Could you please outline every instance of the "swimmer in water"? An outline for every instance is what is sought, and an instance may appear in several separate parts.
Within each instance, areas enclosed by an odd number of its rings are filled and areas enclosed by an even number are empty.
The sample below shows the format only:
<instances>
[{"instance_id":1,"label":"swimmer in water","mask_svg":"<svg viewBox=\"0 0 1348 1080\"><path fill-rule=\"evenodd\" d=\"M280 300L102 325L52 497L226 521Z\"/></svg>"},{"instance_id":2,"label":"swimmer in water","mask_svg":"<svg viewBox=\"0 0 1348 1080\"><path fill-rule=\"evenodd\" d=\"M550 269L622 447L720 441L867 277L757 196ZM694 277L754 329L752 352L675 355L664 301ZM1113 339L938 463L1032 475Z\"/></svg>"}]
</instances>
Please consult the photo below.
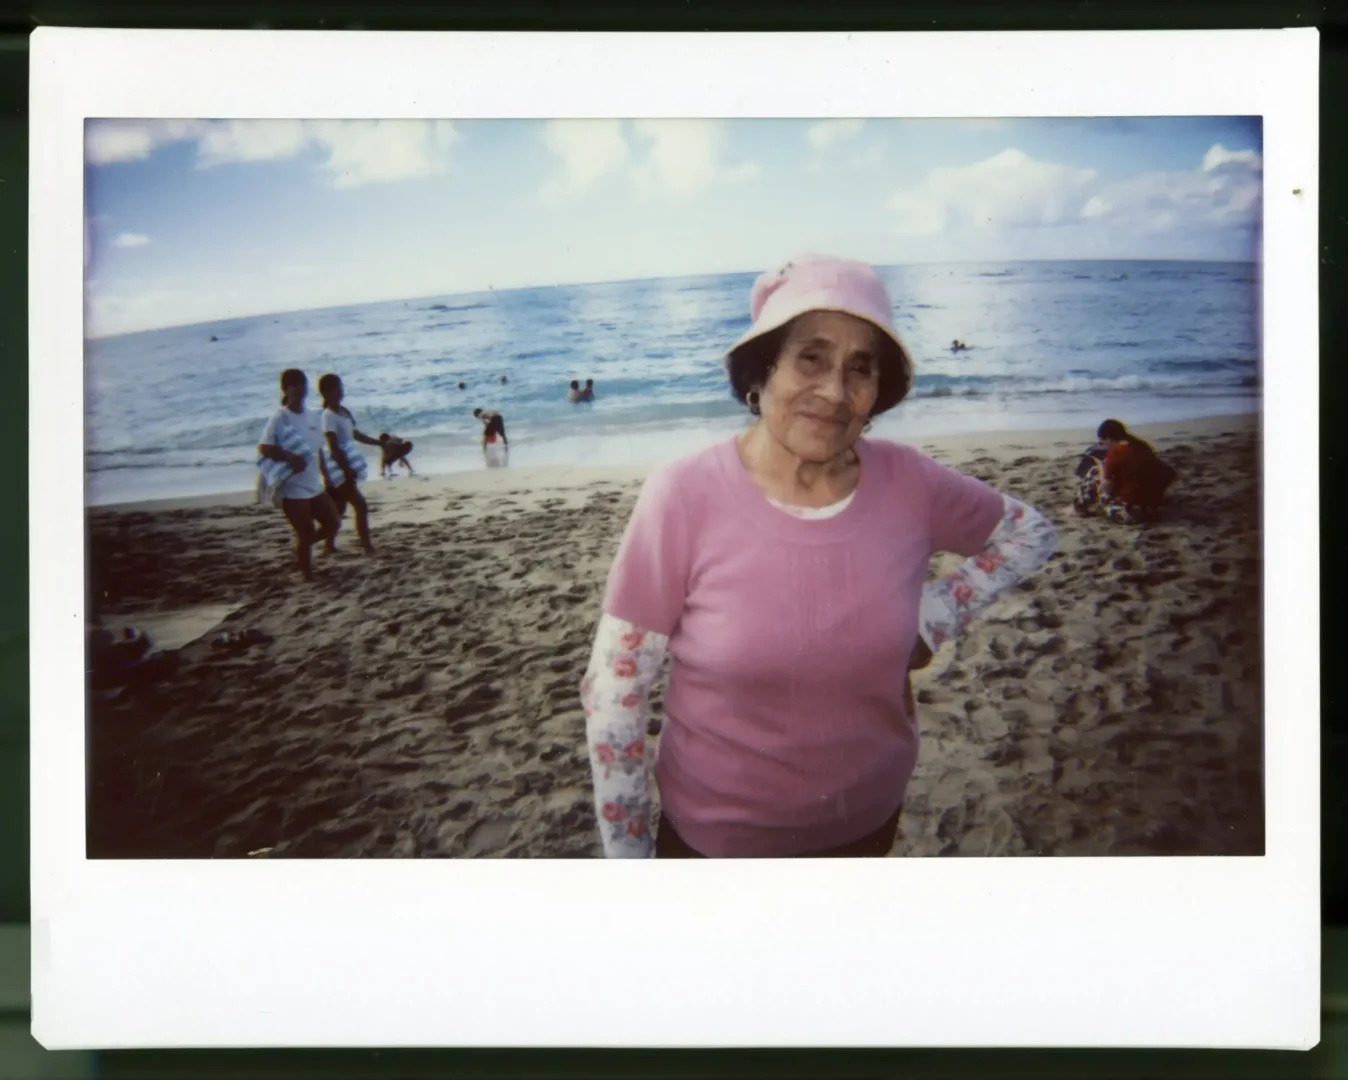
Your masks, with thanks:
<instances>
[{"instance_id":1,"label":"swimmer in water","mask_svg":"<svg viewBox=\"0 0 1348 1080\"><path fill-rule=\"evenodd\" d=\"M579 380L572 380L569 385L567 400L570 402L578 402L583 400Z\"/></svg>"}]
</instances>

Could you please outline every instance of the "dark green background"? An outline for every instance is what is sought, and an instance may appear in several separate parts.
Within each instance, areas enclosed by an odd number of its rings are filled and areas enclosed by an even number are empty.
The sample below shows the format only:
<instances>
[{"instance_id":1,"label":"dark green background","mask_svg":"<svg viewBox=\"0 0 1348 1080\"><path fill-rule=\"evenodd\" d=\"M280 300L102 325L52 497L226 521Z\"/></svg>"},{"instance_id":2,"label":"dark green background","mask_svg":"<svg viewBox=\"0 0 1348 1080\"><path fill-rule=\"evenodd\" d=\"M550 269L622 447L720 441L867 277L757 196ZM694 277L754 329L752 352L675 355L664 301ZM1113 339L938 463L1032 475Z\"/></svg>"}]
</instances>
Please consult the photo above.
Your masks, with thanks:
<instances>
[{"instance_id":1,"label":"dark green background","mask_svg":"<svg viewBox=\"0 0 1348 1080\"><path fill-rule=\"evenodd\" d=\"M4 504L0 506L0 925L26 923L29 917L28 748L28 627L27 224L27 34L37 25L276 29L727 30L1001 30L1251 28L1318 25L1322 32L1321 149L1321 467L1326 488L1336 493L1340 454L1331 443L1342 399L1340 369L1348 354L1344 337L1345 263L1348 259L1348 200L1343 189L1348 83L1348 4L1275 2L1059 2L1013 3L984 2L782 3L758 9L745 2L597 2L553 7L543 2L389 3L96 3L74 2L0 7L0 436L8 455ZM255 1076L638 1075L651 1078L676 1075L1001 1076L1348 1076L1348 932L1326 933L1324 1042L1313 1053L952 1051L675 1053L479 1051L44 1053L26 1037L25 975L1 948L0 984L12 992L0 996L0 1080L32 1076ZM1332 683L1323 687L1323 918L1327 924L1348 923L1342 795L1334 782L1345 775L1348 741L1341 688ZM1321 528L1323 596L1342 596L1344 547L1336 504L1325 500ZM1334 621L1322 624L1332 663L1337 639Z\"/></svg>"}]
</instances>

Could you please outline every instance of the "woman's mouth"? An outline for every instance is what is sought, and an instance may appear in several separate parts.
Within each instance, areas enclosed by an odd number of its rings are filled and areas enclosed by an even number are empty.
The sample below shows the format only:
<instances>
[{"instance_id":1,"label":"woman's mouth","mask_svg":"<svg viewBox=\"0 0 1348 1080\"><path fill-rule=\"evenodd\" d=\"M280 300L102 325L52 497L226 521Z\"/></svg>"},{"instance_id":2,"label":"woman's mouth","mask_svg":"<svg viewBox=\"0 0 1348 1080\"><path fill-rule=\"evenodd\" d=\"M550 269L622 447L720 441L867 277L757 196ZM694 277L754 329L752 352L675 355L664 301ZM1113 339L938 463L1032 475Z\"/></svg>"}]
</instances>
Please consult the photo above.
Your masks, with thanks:
<instances>
[{"instance_id":1,"label":"woman's mouth","mask_svg":"<svg viewBox=\"0 0 1348 1080\"><path fill-rule=\"evenodd\" d=\"M807 420L816 425L827 428L834 428L843 426L844 421L832 416L822 416L817 414L803 413L802 417Z\"/></svg>"}]
</instances>

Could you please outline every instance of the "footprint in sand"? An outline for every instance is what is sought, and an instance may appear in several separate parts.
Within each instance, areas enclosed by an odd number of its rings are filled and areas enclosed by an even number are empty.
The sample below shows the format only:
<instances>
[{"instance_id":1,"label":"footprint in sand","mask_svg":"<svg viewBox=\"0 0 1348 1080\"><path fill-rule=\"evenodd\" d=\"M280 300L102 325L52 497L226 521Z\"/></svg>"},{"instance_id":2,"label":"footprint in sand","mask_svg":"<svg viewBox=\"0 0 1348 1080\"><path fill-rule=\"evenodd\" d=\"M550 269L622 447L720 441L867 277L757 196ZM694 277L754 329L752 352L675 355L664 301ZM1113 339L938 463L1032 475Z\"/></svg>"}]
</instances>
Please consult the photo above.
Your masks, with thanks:
<instances>
[{"instance_id":1,"label":"footprint in sand","mask_svg":"<svg viewBox=\"0 0 1348 1080\"><path fill-rule=\"evenodd\" d=\"M508 838L511 830L511 822L504 818L493 818L473 826L467 833L466 840L465 855L471 857L499 851Z\"/></svg>"}]
</instances>

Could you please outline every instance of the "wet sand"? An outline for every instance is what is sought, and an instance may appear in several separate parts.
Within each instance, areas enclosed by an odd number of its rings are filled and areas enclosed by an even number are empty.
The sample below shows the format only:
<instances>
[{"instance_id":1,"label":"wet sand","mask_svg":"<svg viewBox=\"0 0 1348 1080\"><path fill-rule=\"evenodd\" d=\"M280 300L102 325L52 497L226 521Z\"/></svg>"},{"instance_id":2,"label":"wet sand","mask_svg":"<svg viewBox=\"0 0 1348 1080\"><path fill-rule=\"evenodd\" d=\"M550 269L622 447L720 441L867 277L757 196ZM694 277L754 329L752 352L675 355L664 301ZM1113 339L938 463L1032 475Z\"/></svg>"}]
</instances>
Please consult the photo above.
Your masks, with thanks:
<instances>
[{"instance_id":1,"label":"wet sand","mask_svg":"<svg viewBox=\"0 0 1348 1080\"><path fill-rule=\"evenodd\" d=\"M171 651L172 669L132 686L90 691L88 836L90 857L214 857L599 856L577 684L586 664L606 572L639 487L643 470L509 469L367 485L377 557L360 556L349 517L336 556L316 555L317 582L298 580L283 516L237 496L90 511L91 585L104 626L139 625ZM924 743L906 803L895 855L1257 854L1262 852L1259 447L1254 419L1230 418L1139 428L1182 473L1165 522L1135 527L1072 514L1073 469L1090 433L1005 433L925 443L933 453L1040 507L1060 528L1060 554L1030 583L1002 598L914 679ZM256 631L264 640L221 649L213 639L224 631ZM652 747L663 717L657 696L650 723Z\"/></svg>"}]
</instances>

